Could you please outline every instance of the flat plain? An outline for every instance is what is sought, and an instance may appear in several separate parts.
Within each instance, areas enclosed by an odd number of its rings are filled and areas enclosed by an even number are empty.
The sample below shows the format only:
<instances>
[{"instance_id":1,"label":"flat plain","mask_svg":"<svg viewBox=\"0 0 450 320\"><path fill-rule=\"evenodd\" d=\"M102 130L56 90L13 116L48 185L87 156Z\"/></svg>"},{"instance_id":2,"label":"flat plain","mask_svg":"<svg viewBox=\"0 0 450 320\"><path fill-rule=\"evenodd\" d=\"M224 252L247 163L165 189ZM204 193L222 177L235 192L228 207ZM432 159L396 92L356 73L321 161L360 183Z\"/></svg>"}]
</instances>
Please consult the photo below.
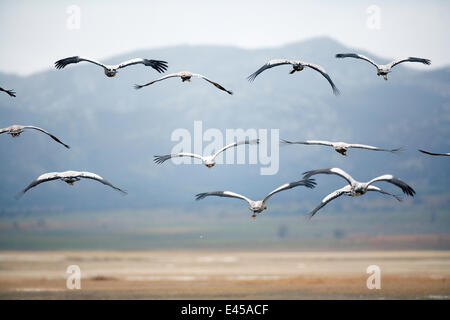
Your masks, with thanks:
<instances>
[{"instance_id":1,"label":"flat plain","mask_svg":"<svg viewBox=\"0 0 450 320\"><path fill-rule=\"evenodd\" d=\"M0 251L0 299L401 299L450 299L450 251L406 251L345 251L339 252L317 251L250 251L204 250L92 251ZM65 272L69 265L78 265L81 271L81 289L68 290L66 284L69 274ZM369 265L378 265L381 271L381 289L368 289L366 283L369 275L366 270Z\"/></svg>"}]
</instances>

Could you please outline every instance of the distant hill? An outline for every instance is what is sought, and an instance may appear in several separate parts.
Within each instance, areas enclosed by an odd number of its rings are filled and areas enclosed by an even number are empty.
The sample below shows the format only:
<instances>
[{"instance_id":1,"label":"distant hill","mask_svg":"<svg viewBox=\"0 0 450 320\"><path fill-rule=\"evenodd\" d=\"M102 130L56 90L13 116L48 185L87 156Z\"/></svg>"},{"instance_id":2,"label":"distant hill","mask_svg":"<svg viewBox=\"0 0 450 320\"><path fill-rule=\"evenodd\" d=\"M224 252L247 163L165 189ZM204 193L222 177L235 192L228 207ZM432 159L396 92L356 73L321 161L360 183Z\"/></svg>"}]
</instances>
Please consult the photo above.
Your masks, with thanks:
<instances>
[{"instance_id":1,"label":"distant hill","mask_svg":"<svg viewBox=\"0 0 450 320\"><path fill-rule=\"evenodd\" d=\"M169 73L187 70L204 74L235 93L230 96L198 78L184 84L178 79L171 79L137 91L132 88L135 83L144 83L161 76L151 68L135 66L120 70L116 78L107 78L99 68L90 64L71 65L60 71L49 66L49 70L26 77L0 73L0 85L17 91L17 99L0 94L0 128L16 123L37 125L47 129L72 147L69 151L38 132L26 132L17 140L5 135L0 136L1 163L0 170L0 208L2 212L96 210L176 207L193 209L203 206L220 206L223 202L247 210L244 204L230 199L209 199L196 203L193 196L199 192L228 189L259 199L276 187L286 182L298 180L304 171L324 167L340 167L362 181L389 172L409 182L417 191L416 203L442 208L450 207L450 159L429 157L417 152L418 148L439 152L450 152L450 68L423 72L408 68L407 64L397 66L386 81L376 75L374 68L365 62L350 59L338 60L334 58L335 53L356 51L328 38L318 38L277 48L251 50L219 46L179 46L132 52L111 58L107 63L115 63L134 57L163 59L169 62ZM153 155L170 153L175 143L169 139L176 128L186 128L192 132L195 120L203 120L203 129L251 128L280 129L280 137L293 140L310 139L327 139L369 144L386 148L405 147L400 155L351 149L347 158L326 147L304 146L286 146L280 148L280 170L276 176L260 176L260 165L218 165L212 169L197 165L153 164ZM14 195L42 173L70 169L96 172L130 193L126 197L96 182L82 181L71 187L60 182L42 184L16 202ZM308 212L324 195L345 184L338 177L317 177L317 190L293 190L273 197L273 204L279 208L285 202L291 205L309 205L303 211ZM326 80L316 72L308 69L290 76L288 66L268 70L250 84L245 78L271 58L292 58L319 64L325 68L341 91L341 96L334 96ZM404 206L377 194L351 202L367 211L381 202L388 209ZM335 210L346 210L340 203L329 204ZM388 60L362 52L381 62ZM384 188L399 193L393 185Z\"/></svg>"}]
</instances>

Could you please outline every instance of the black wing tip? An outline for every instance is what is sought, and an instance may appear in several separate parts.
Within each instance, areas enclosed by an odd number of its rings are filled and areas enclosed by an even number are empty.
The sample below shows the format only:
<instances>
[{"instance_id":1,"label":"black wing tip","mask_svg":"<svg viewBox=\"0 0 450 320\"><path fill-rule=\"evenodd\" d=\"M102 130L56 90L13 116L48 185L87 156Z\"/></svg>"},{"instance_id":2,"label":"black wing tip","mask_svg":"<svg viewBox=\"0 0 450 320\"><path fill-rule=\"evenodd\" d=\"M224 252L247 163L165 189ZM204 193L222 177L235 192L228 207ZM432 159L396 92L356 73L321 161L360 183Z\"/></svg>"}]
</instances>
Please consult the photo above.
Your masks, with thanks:
<instances>
[{"instance_id":1,"label":"black wing tip","mask_svg":"<svg viewBox=\"0 0 450 320\"><path fill-rule=\"evenodd\" d=\"M393 180L402 190L404 193L405 194L412 197L416 194L416 191L410 186L404 182L400 180L397 178L394 179L396 180Z\"/></svg>"},{"instance_id":2,"label":"black wing tip","mask_svg":"<svg viewBox=\"0 0 450 320\"><path fill-rule=\"evenodd\" d=\"M142 86L144 85L141 85L135 84L134 87L134 89L138 90L144 87Z\"/></svg>"},{"instance_id":3,"label":"black wing tip","mask_svg":"<svg viewBox=\"0 0 450 320\"><path fill-rule=\"evenodd\" d=\"M305 177L304 178L307 179L305 178L308 174L312 173L314 170L309 170L311 171L306 171L301 174Z\"/></svg>"},{"instance_id":4,"label":"black wing tip","mask_svg":"<svg viewBox=\"0 0 450 320\"><path fill-rule=\"evenodd\" d=\"M311 212L306 215L306 218L309 222L312 218L316 213L316 211L313 211Z\"/></svg>"},{"instance_id":5,"label":"black wing tip","mask_svg":"<svg viewBox=\"0 0 450 320\"><path fill-rule=\"evenodd\" d=\"M252 74L248 76L247 79L249 82L253 82L257 76L258 75Z\"/></svg>"},{"instance_id":6,"label":"black wing tip","mask_svg":"<svg viewBox=\"0 0 450 320\"><path fill-rule=\"evenodd\" d=\"M336 87L334 86L332 87L333 93L335 96L339 96L341 93L339 89Z\"/></svg>"},{"instance_id":7,"label":"black wing tip","mask_svg":"<svg viewBox=\"0 0 450 320\"><path fill-rule=\"evenodd\" d=\"M418 62L420 62L424 64L429 65L431 64L431 60L429 59L422 58L416 57L409 57L408 59L414 60Z\"/></svg>"},{"instance_id":8,"label":"black wing tip","mask_svg":"<svg viewBox=\"0 0 450 320\"><path fill-rule=\"evenodd\" d=\"M167 160L171 158L171 156L169 155L154 155L154 159L153 161L157 164L161 164L165 162Z\"/></svg>"},{"instance_id":9,"label":"black wing tip","mask_svg":"<svg viewBox=\"0 0 450 320\"><path fill-rule=\"evenodd\" d=\"M226 90L226 91L228 94L233 95L233 91L229 90Z\"/></svg>"},{"instance_id":10,"label":"black wing tip","mask_svg":"<svg viewBox=\"0 0 450 320\"><path fill-rule=\"evenodd\" d=\"M105 181L107 184L108 185L114 189L115 190L119 192L124 196L128 194L128 192L127 191L117 187L113 185L107 181Z\"/></svg>"},{"instance_id":11,"label":"black wing tip","mask_svg":"<svg viewBox=\"0 0 450 320\"><path fill-rule=\"evenodd\" d=\"M70 149L70 146L64 143L55 136L51 134L48 135L53 139L53 140L62 145L68 149Z\"/></svg>"},{"instance_id":12,"label":"black wing tip","mask_svg":"<svg viewBox=\"0 0 450 320\"><path fill-rule=\"evenodd\" d=\"M168 67L168 62L166 61L161 60L145 59L145 65L151 66L151 67L157 71L157 72L162 73L166 71Z\"/></svg>"},{"instance_id":13,"label":"black wing tip","mask_svg":"<svg viewBox=\"0 0 450 320\"><path fill-rule=\"evenodd\" d=\"M58 61L56 62L55 63L55 68L57 69L61 69L65 67L65 64L63 64L59 61Z\"/></svg>"},{"instance_id":14,"label":"black wing tip","mask_svg":"<svg viewBox=\"0 0 450 320\"><path fill-rule=\"evenodd\" d=\"M339 53L335 55L335 58L344 58L349 54Z\"/></svg>"},{"instance_id":15,"label":"black wing tip","mask_svg":"<svg viewBox=\"0 0 450 320\"><path fill-rule=\"evenodd\" d=\"M317 170L309 170L311 171L306 171L301 174L303 174L303 178L305 179L309 179L310 176L314 174Z\"/></svg>"},{"instance_id":16,"label":"black wing tip","mask_svg":"<svg viewBox=\"0 0 450 320\"><path fill-rule=\"evenodd\" d=\"M443 153L439 153L431 152L420 149L417 150L420 152L428 155L435 156L448 156L448 154Z\"/></svg>"},{"instance_id":17,"label":"black wing tip","mask_svg":"<svg viewBox=\"0 0 450 320\"><path fill-rule=\"evenodd\" d=\"M19 200L25 193L25 191L22 191L18 193L14 196L15 200Z\"/></svg>"},{"instance_id":18,"label":"black wing tip","mask_svg":"<svg viewBox=\"0 0 450 320\"><path fill-rule=\"evenodd\" d=\"M12 90L5 90L6 93L11 97L16 97L16 92Z\"/></svg>"},{"instance_id":19,"label":"black wing tip","mask_svg":"<svg viewBox=\"0 0 450 320\"><path fill-rule=\"evenodd\" d=\"M66 65L67 67L67 64L60 62L59 64L58 62L56 63L55 64L56 69L63 69Z\"/></svg>"},{"instance_id":20,"label":"black wing tip","mask_svg":"<svg viewBox=\"0 0 450 320\"><path fill-rule=\"evenodd\" d=\"M305 187L312 189L316 187L317 183L316 184L315 179L311 179L307 178L302 180L304 184Z\"/></svg>"},{"instance_id":21,"label":"black wing tip","mask_svg":"<svg viewBox=\"0 0 450 320\"><path fill-rule=\"evenodd\" d=\"M165 65L156 65L158 66L154 67L155 70L160 73L164 73L167 69L167 66Z\"/></svg>"},{"instance_id":22,"label":"black wing tip","mask_svg":"<svg viewBox=\"0 0 450 320\"><path fill-rule=\"evenodd\" d=\"M55 62L55 68L58 69L62 69L69 64L75 62L71 60L73 60L78 58L78 56L71 56L73 57L64 58L59 60Z\"/></svg>"},{"instance_id":23,"label":"black wing tip","mask_svg":"<svg viewBox=\"0 0 450 320\"><path fill-rule=\"evenodd\" d=\"M155 63L167 66L168 64L168 62L163 60L150 59L146 59L144 60L148 63L152 62L150 63Z\"/></svg>"},{"instance_id":24,"label":"black wing tip","mask_svg":"<svg viewBox=\"0 0 450 320\"><path fill-rule=\"evenodd\" d=\"M412 197L414 197L415 193L416 194L415 190L412 187L408 186L407 186L404 191L406 194Z\"/></svg>"},{"instance_id":25,"label":"black wing tip","mask_svg":"<svg viewBox=\"0 0 450 320\"><path fill-rule=\"evenodd\" d=\"M128 194L129 193L125 190L122 190L122 189L115 186L108 182L109 181L104 180L105 183L106 181L106 185L110 186L110 187L119 192L124 196Z\"/></svg>"},{"instance_id":26,"label":"black wing tip","mask_svg":"<svg viewBox=\"0 0 450 320\"><path fill-rule=\"evenodd\" d=\"M284 145L291 144L293 144L293 142L288 140L282 139L280 139L280 143Z\"/></svg>"},{"instance_id":27,"label":"black wing tip","mask_svg":"<svg viewBox=\"0 0 450 320\"><path fill-rule=\"evenodd\" d=\"M198 201L205 198L207 195L207 193L198 193L200 194L196 194L195 199L197 201Z\"/></svg>"},{"instance_id":28,"label":"black wing tip","mask_svg":"<svg viewBox=\"0 0 450 320\"><path fill-rule=\"evenodd\" d=\"M155 155L153 160L156 164L160 164L164 162L164 160L162 160L162 157L164 156L157 156Z\"/></svg>"},{"instance_id":29,"label":"black wing tip","mask_svg":"<svg viewBox=\"0 0 450 320\"><path fill-rule=\"evenodd\" d=\"M323 168L325 169L320 169L312 170L304 172L303 173L303 177L304 179L308 179L311 176L320 173L329 173L329 171L333 168Z\"/></svg>"}]
</instances>

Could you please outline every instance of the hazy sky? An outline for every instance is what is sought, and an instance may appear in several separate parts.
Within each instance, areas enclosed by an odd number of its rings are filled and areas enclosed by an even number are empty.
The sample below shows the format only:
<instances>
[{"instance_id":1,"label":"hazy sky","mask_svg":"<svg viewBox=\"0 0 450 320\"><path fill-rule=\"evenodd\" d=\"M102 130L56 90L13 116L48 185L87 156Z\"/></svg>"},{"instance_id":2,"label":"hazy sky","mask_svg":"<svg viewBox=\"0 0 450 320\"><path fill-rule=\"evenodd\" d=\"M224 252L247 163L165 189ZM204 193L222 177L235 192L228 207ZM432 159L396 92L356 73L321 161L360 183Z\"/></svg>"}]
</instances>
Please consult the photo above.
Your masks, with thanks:
<instances>
[{"instance_id":1,"label":"hazy sky","mask_svg":"<svg viewBox=\"0 0 450 320\"><path fill-rule=\"evenodd\" d=\"M152 1L55 1L51 0L33 1L15 1L1 0L0 5L0 24L2 31L2 48L0 52L0 71L13 73L28 74L52 67L54 61L67 56L82 55L100 59L133 50L181 44L208 44L231 45L247 48L270 47L319 36L329 36L350 46L363 49L385 57L396 58L406 56L417 56L431 58L433 68L450 64L450 27L450 1L361 1L254 1L234 0L220 1L194 0ZM76 7L80 9L78 29Z\"/></svg>"}]
</instances>

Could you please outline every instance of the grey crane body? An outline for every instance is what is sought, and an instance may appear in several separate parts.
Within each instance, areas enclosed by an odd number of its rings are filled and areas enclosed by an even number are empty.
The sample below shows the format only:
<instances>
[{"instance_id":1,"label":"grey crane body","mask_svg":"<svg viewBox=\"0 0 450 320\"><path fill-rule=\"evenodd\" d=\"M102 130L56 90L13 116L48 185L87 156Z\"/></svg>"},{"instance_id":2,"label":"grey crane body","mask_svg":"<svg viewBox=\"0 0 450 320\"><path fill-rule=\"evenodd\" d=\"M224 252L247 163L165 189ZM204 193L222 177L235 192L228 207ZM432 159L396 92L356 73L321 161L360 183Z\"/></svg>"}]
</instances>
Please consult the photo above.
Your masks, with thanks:
<instances>
[{"instance_id":1,"label":"grey crane body","mask_svg":"<svg viewBox=\"0 0 450 320\"><path fill-rule=\"evenodd\" d=\"M261 200L257 200L259 201L251 201L250 204L249 211L250 209L253 213L252 217L256 217L257 215L258 214L267 209L267 205Z\"/></svg>"},{"instance_id":2,"label":"grey crane body","mask_svg":"<svg viewBox=\"0 0 450 320\"><path fill-rule=\"evenodd\" d=\"M290 72L290 74L292 74L296 72L300 72L300 71L304 70L304 65L300 64L295 64L292 66L293 68Z\"/></svg>"},{"instance_id":3,"label":"grey crane body","mask_svg":"<svg viewBox=\"0 0 450 320\"><path fill-rule=\"evenodd\" d=\"M391 71L389 65L378 65L377 68L377 76L383 76L384 80L388 80L387 76Z\"/></svg>"},{"instance_id":4,"label":"grey crane body","mask_svg":"<svg viewBox=\"0 0 450 320\"><path fill-rule=\"evenodd\" d=\"M348 144L341 142L336 142L333 146L333 147L335 150L337 152L345 156L347 155Z\"/></svg>"},{"instance_id":5,"label":"grey crane body","mask_svg":"<svg viewBox=\"0 0 450 320\"><path fill-rule=\"evenodd\" d=\"M116 69L111 66L106 66L104 69L104 74L108 77L115 77L118 71L116 70L118 69Z\"/></svg>"},{"instance_id":6,"label":"grey crane body","mask_svg":"<svg viewBox=\"0 0 450 320\"><path fill-rule=\"evenodd\" d=\"M212 168L216 163L213 156L209 156L204 158L204 163L207 168Z\"/></svg>"},{"instance_id":7,"label":"grey crane body","mask_svg":"<svg viewBox=\"0 0 450 320\"><path fill-rule=\"evenodd\" d=\"M186 71L182 71L184 72L180 72L180 77L182 81L183 82L187 81L190 82L192 77L193 77L193 73Z\"/></svg>"},{"instance_id":8,"label":"grey crane body","mask_svg":"<svg viewBox=\"0 0 450 320\"><path fill-rule=\"evenodd\" d=\"M9 134L13 137L19 137L22 132L23 134L23 126L17 125L13 125L9 127L9 131L6 133Z\"/></svg>"}]
</instances>

